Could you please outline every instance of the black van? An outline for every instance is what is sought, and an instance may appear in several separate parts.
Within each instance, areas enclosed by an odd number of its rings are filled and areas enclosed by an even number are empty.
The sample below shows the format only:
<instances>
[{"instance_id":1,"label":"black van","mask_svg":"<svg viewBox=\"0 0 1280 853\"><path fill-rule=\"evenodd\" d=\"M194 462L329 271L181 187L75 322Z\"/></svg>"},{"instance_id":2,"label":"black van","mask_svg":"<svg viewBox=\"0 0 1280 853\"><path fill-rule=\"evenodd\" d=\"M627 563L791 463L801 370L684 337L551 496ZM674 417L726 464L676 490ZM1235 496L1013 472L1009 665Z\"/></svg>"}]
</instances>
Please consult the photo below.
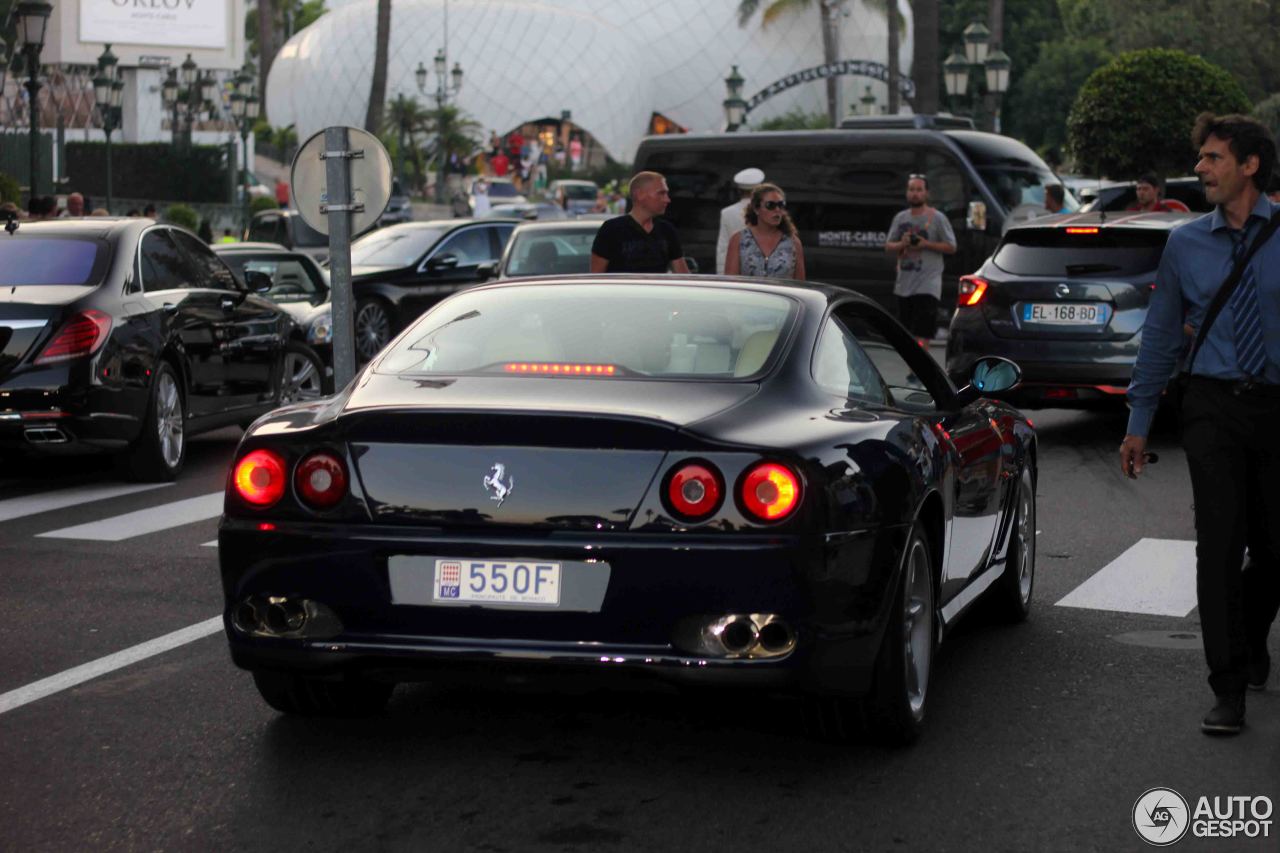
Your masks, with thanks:
<instances>
[{"instance_id":1,"label":"black van","mask_svg":"<svg viewBox=\"0 0 1280 853\"><path fill-rule=\"evenodd\" d=\"M713 270L720 210L738 198L732 176L743 168L757 167L786 193L791 216L800 232L809 279L849 288L888 304L895 276L895 259L882 249L894 214L905 208L905 186L910 173L928 175L932 205L947 215L958 238L958 252L946 260L942 305L949 312L954 303L959 276L976 270L993 251L1007 225L1043 215L1044 186L1061 182L1029 147L1009 137L972 130L967 120L927 116L850 118L837 130L672 135L648 137L639 145L635 170L654 170L666 176L672 201L666 215L680 233L685 254L694 257L702 270ZM1067 210L1077 209L1076 200L1067 192Z\"/></svg>"}]
</instances>

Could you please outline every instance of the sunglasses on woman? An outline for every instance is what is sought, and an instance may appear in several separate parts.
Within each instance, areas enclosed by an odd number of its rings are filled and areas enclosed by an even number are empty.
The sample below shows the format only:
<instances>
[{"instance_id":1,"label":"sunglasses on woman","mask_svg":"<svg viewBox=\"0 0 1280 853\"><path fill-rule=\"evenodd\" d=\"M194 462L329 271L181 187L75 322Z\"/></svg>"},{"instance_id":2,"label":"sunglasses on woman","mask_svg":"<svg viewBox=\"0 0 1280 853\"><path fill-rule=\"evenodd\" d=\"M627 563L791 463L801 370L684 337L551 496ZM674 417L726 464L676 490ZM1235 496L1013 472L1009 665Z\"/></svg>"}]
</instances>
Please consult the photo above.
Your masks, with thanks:
<instances>
[{"instance_id":1,"label":"sunglasses on woman","mask_svg":"<svg viewBox=\"0 0 1280 853\"><path fill-rule=\"evenodd\" d=\"M771 211L779 209L785 210L787 209L787 205L785 201L779 201L771 200L769 201L765 201L761 204L765 209Z\"/></svg>"}]
</instances>

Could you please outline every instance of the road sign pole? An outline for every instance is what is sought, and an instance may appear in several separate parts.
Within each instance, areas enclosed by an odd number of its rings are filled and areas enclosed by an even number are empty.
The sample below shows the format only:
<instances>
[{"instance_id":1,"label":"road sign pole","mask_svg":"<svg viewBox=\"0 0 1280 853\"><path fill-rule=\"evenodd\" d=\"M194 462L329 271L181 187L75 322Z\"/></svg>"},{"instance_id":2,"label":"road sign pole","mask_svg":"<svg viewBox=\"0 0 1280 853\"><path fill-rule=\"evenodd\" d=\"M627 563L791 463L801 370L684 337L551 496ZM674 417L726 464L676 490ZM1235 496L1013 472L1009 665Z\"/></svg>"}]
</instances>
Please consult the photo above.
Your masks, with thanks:
<instances>
[{"instance_id":1,"label":"road sign pole","mask_svg":"<svg viewBox=\"0 0 1280 853\"><path fill-rule=\"evenodd\" d=\"M352 216L358 206L352 203L350 163L353 156L361 156L363 152L352 152L349 147L349 135L346 126L326 127L324 151L321 156L325 161L327 194L319 209L328 218L329 236L332 321L335 390L344 388L354 376L355 368L351 274Z\"/></svg>"}]
</instances>

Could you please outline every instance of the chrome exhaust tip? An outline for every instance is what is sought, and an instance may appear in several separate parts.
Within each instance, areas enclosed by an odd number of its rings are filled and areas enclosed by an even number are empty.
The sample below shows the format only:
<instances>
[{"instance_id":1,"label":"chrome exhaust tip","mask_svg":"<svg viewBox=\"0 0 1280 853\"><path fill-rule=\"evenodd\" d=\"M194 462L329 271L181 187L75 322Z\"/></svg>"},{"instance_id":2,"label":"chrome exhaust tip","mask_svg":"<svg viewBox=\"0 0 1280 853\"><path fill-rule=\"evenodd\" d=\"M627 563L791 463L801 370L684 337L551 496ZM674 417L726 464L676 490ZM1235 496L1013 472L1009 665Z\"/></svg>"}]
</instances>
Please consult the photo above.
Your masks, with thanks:
<instances>
[{"instance_id":1,"label":"chrome exhaust tip","mask_svg":"<svg viewBox=\"0 0 1280 853\"><path fill-rule=\"evenodd\" d=\"M42 427L29 427L24 430L24 437L30 444L57 444L69 442L69 438L59 427L40 426Z\"/></svg>"},{"instance_id":2,"label":"chrome exhaust tip","mask_svg":"<svg viewBox=\"0 0 1280 853\"><path fill-rule=\"evenodd\" d=\"M794 631L787 622L780 619L772 619L759 628L759 646L765 652L771 655L782 655L788 653L794 649L796 644L796 636Z\"/></svg>"},{"instance_id":3,"label":"chrome exhaust tip","mask_svg":"<svg viewBox=\"0 0 1280 853\"><path fill-rule=\"evenodd\" d=\"M734 655L748 654L757 644L759 640L759 632L755 624L751 619L731 616L719 620L713 631L719 642L725 654Z\"/></svg>"},{"instance_id":4,"label":"chrome exhaust tip","mask_svg":"<svg viewBox=\"0 0 1280 853\"><path fill-rule=\"evenodd\" d=\"M245 599L231 609L231 626L240 633L257 637L297 639L330 638L339 635L344 629L336 613L322 603L308 599L293 599L285 597L257 595Z\"/></svg>"}]
</instances>

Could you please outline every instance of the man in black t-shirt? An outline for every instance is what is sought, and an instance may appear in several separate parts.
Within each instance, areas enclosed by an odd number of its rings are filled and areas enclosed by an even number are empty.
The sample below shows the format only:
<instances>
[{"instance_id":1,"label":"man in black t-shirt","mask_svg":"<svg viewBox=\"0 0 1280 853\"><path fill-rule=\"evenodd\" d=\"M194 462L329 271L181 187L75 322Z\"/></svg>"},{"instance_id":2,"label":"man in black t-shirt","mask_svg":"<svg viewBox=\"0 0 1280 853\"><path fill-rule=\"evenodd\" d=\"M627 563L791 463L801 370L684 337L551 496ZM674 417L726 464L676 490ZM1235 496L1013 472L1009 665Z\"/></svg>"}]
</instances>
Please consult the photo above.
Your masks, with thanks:
<instances>
[{"instance_id":1,"label":"man in black t-shirt","mask_svg":"<svg viewBox=\"0 0 1280 853\"><path fill-rule=\"evenodd\" d=\"M590 272L663 273L668 271L689 274L678 235L671 223L656 218L664 213L670 202L669 190L664 177L657 172L640 172L631 179L629 190L632 206L631 213L605 221L597 233L591 249Z\"/></svg>"}]
</instances>

